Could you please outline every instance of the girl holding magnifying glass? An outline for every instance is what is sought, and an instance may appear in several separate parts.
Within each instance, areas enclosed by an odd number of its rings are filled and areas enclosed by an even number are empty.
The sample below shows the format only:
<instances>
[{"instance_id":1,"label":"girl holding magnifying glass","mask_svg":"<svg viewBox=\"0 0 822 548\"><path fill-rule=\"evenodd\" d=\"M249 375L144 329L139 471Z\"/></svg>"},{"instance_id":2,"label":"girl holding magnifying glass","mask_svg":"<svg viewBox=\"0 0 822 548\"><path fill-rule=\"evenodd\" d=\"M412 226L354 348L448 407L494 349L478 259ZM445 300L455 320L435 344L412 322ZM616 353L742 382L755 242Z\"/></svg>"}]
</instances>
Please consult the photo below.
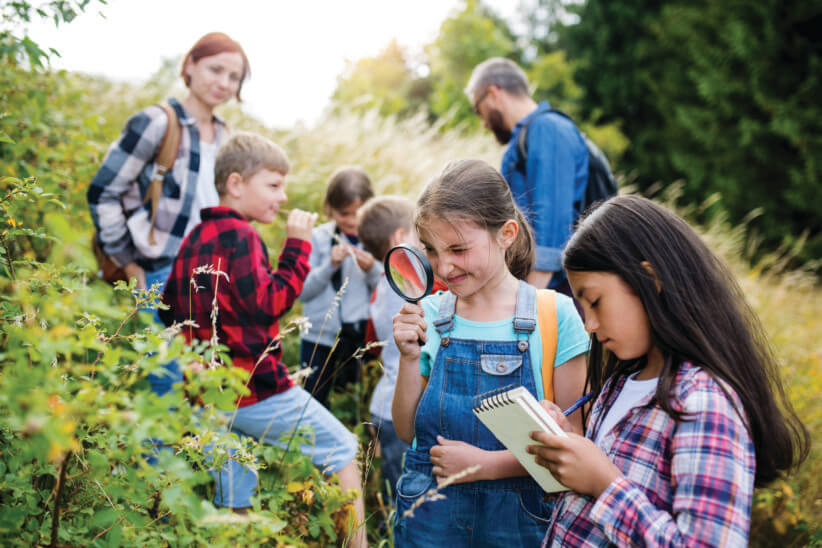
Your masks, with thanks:
<instances>
[{"instance_id":1,"label":"girl holding magnifying glass","mask_svg":"<svg viewBox=\"0 0 822 548\"><path fill-rule=\"evenodd\" d=\"M548 507L543 501L543 492L514 457L473 415L474 397L484 392L512 384L524 386L541 400L545 388L541 386L542 367L554 367L553 388L558 406L567 408L582 394L588 338L571 299L556 294L558 335L556 358L553 364L542 364L540 333L536 324L536 289L523 281L534 265L534 242L527 222L516 207L506 182L496 170L479 160L464 160L452 163L425 188L417 203L415 226L435 274L446 282L449 290L426 297L418 304L406 303L394 320L394 338L400 353L398 377L392 405L393 422L398 436L413 445L406 454L403 471L397 486L397 508L394 532L396 546L468 545L475 546L538 546L545 532ZM428 501L407 512L438 481L457 474L478 463L480 468L441 490L445 499ZM569 415L570 422L582 432L581 411Z\"/></svg>"}]
</instances>

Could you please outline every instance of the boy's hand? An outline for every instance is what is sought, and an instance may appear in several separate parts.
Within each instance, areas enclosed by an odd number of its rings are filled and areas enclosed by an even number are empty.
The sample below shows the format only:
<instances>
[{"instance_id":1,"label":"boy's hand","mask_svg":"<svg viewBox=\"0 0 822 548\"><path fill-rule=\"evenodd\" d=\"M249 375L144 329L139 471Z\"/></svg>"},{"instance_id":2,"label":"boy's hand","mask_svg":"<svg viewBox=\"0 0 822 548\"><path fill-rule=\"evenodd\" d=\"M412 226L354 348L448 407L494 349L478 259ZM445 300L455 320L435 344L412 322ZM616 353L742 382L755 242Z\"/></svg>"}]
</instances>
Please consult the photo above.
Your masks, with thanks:
<instances>
[{"instance_id":1,"label":"boy's hand","mask_svg":"<svg viewBox=\"0 0 822 548\"><path fill-rule=\"evenodd\" d=\"M338 267L349 253L347 245L341 244L336 244L331 248L330 257L330 261L333 267Z\"/></svg>"},{"instance_id":2,"label":"boy's hand","mask_svg":"<svg viewBox=\"0 0 822 548\"><path fill-rule=\"evenodd\" d=\"M375 262L375 257L367 251L361 249L357 247L352 247L356 261L358 266L362 271L367 272L372 268Z\"/></svg>"},{"instance_id":3,"label":"boy's hand","mask_svg":"<svg viewBox=\"0 0 822 548\"><path fill-rule=\"evenodd\" d=\"M406 303L401 309L399 313L393 318L393 331L395 341L402 357L407 359L414 360L419 358L421 350L420 340L423 344L427 341L426 333L427 325L423 316L423 310L419 305L411 303Z\"/></svg>"},{"instance_id":4,"label":"boy's hand","mask_svg":"<svg viewBox=\"0 0 822 548\"><path fill-rule=\"evenodd\" d=\"M289 213L286 225L286 238L292 238L306 240L310 241L313 227L317 217L317 213L312 213L300 210L295 208Z\"/></svg>"}]
</instances>

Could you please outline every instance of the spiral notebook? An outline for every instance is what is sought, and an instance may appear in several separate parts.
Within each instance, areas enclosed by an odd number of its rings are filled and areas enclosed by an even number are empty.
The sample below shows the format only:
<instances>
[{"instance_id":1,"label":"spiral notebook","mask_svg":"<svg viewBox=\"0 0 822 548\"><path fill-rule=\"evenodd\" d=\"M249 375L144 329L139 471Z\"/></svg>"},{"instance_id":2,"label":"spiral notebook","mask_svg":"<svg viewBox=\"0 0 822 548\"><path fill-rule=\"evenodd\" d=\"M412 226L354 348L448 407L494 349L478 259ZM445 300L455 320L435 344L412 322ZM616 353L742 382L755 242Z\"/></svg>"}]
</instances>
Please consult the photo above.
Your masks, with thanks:
<instances>
[{"instance_id":1,"label":"spiral notebook","mask_svg":"<svg viewBox=\"0 0 822 548\"><path fill-rule=\"evenodd\" d=\"M530 392L523 386L513 388L509 386L501 389L479 395L475 399L473 411L478 418L519 461L545 492L563 491L568 489L553 477L548 469L536 464L535 456L526 452L526 446L536 443L529 437L531 432L540 430L563 437L568 436L542 407Z\"/></svg>"}]
</instances>

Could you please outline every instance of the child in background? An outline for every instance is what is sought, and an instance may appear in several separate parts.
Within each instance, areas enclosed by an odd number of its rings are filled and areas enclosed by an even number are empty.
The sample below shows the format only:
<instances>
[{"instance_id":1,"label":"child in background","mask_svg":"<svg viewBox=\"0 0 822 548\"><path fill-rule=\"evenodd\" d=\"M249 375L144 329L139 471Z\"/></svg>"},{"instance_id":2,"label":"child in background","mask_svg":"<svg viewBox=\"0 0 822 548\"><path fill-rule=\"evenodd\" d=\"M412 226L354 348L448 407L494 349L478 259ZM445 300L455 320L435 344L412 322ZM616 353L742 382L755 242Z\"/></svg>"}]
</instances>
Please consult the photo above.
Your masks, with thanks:
<instances>
[{"instance_id":1,"label":"child in background","mask_svg":"<svg viewBox=\"0 0 822 548\"><path fill-rule=\"evenodd\" d=\"M329 392L335 386L341 386L359 381L361 364L355 353L364 343L370 296L380 277L382 266L371 254L361 248L357 234L357 211L373 194L370 179L360 167L343 167L334 172L328 181L324 204L325 211L333 220L315 228L312 235L311 270L299 297L303 304L303 313L312 325L301 342L301 364L312 369L305 383L305 389L326 406ZM345 288L337 304L335 297L345 283ZM338 335L339 340L331 353Z\"/></svg>"},{"instance_id":2,"label":"child in background","mask_svg":"<svg viewBox=\"0 0 822 548\"><path fill-rule=\"evenodd\" d=\"M808 456L809 436L784 396L775 361L760 324L730 272L681 218L651 201L634 195L610 199L583 219L565 249L563 262L574 293L584 309L586 329L594 335L589 361L587 385L598 396L587 424L586 438L572 433L566 438L534 433L533 438L542 444L527 448L570 490L557 501L544 546L747 546L753 488L766 484ZM567 431L570 426L554 404L543 404Z\"/></svg>"},{"instance_id":3,"label":"child in background","mask_svg":"<svg viewBox=\"0 0 822 548\"><path fill-rule=\"evenodd\" d=\"M282 362L280 345L271 344L279 338L278 320L294 303L308 273L309 239L316 215L295 209L289 213L286 228L286 239L277 270L272 269L265 244L248 221L271 223L285 199L285 177L290 167L285 153L274 143L258 135L241 133L231 136L216 157L215 182L220 198L220 206L201 210L202 222L194 228L182 243L164 292L163 301L170 309L159 311L166 325L192 319L198 327L181 330L189 340L209 341L212 335L211 313L215 296L219 312L217 340L228 347L234 366L249 371L248 394L239 398L236 412L226 412L232 432L284 447L283 437L299 426L311 426L314 431L314 444L299 447L325 473L337 473L344 489L361 489L361 480L356 461L357 440L343 425L299 386L295 386ZM238 464L231 460L221 474L215 501L216 505L247 509L256 483L256 475L249 473L243 474ZM355 546L365 545L364 527L351 532ZM194 274L197 269L209 266L226 274L228 278L206 272ZM361 523L365 513L361 496L354 504ZM192 288L192 275L197 286Z\"/></svg>"},{"instance_id":4,"label":"child in background","mask_svg":"<svg viewBox=\"0 0 822 548\"><path fill-rule=\"evenodd\" d=\"M406 303L394 320L394 337L401 356L391 412L398 437L414 444L406 453L402 475L397 485L395 546L538 546L548 524L542 490L515 458L473 414L474 398L481 393L513 384L523 386L540 399L543 395L542 368L553 368L553 388L557 403L565 409L580 397L584 382L588 338L571 299L556 293L557 349L554 363L543 363L541 338L536 318L537 289L523 281L534 264L533 236L500 173L479 160L464 160L452 163L424 189L417 203L415 227L434 272L448 285L449 292L433 294L417 304ZM405 512L441 479L460 473L479 463L480 468L441 490L445 500L425 501L406 517ZM583 427L578 410L569 418Z\"/></svg>"},{"instance_id":5,"label":"child in background","mask_svg":"<svg viewBox=\"0 0 822 548\"><path fill-rule=\"evenodd\" d=\"M406 301L390 288L383 273L375 289L370 306L370 318L375 332L376 340L385 342L381 355L384 373L375 387L369 408L372 422L376 428L381 450L381 466L384 493L394 495L401 469L402 457L409 445L397 437L391 417L391 406L396 381L399 358L399 351L393 339L393 318ZM414 203L406 198L395 196L381 196L368 201L359 211L358 235L365 249L382 263L389 249L400 244L419 245L413 226Z\"/></svg>"}]
</instances>

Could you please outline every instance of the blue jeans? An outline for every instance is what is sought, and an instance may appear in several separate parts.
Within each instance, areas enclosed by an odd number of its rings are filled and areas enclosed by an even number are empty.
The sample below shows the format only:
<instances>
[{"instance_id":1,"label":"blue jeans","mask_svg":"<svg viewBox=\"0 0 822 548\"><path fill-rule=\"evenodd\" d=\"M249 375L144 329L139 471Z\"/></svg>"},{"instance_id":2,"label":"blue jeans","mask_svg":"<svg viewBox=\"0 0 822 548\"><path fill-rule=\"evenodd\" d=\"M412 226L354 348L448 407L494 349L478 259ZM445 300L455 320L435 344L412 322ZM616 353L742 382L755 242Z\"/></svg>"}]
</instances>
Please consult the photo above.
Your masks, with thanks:
<instances>
[{"instance_id":1,"label":"blue jeans","mask_svg":"<svg viewBox=\"0 0 822 548\"><path fill-rule=\"evenodd\" d=\"M175 383L182 382L183 376L178 363L175 361L171 361L163 365L164 370L150 373L147 377L149 383L152 391L160 397L170 391ZM172 265L169 265L158 270L151 272L145 272L147 289L151 287L159 282L161 295L171 271ZM159 316L158 310L154 308L153 313L155 322L165 326Z\"/></svg>"},{"instance_id":2,"label":"blue jeans","mask_svg":"<svg viewBox=\"0 0 822 548\"><path fill-rule=\"evenodd\" d=\"M528 350L518 348L518 341L528 340L536 325L536 311L533 306L535 288L523 282L520 286L514 319L515 340L491 341L462 340L450 337L456 301L450 292L443 297L435 325L442 338L427 385L419 401L415 419L416 446L406 452L402 475L398 481L394 538L396 547L446 546L450 548L492 546L520 547L539 546L547 528L547 506L542 501L543 491L530 476L464 483L445 487L440 492L446 499L424 502L413 510L413 515L405 515L436 483L430 459L430 448L437 444L436 436L462 441L485 450L496 451L506 449L488 429L481 424L472 412L475 396L511 385L526 387L532 394L536 394L536 386Z\"/></svg>"},{"instance_id":3,"label":"blue jeans","mask_svg":"<svg viewBox=\"0 0 822 548\"><path fill-rule=\"evenodd\" d=\"M247 436L285 449L292 432L300 428L308 427L311 432L311 443L304 443L304 437L295 436L291 447L311 457L312 462L325 474L334 474L355 459L358 447L358 443L354 435L348 430L324 407L299 386L294 386L286 391L269 397L251 405L238 408L235 413L226 411L225 416L229 419L232 431L241 436ZM215 505L239 508L250 506L250 498L257 486L257 475L235 461L230 460L219 470L212 470L217 489L214 501Z\"/></svg>"}]
</instances>

